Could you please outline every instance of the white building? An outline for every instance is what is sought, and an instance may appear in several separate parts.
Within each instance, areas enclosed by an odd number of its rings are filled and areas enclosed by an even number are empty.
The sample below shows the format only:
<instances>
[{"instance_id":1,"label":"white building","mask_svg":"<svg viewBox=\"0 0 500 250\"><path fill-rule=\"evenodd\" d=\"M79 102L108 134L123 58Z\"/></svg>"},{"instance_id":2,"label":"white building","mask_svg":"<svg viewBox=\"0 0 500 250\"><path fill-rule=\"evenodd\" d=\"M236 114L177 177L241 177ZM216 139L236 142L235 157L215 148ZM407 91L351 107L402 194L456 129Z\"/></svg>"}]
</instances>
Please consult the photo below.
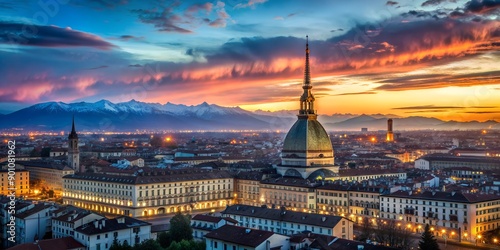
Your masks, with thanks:
<instances>
[{"instance_id":1,"label":"white building","mask_svg":"<svg viewBox=\"0 0 500 250\"><path fill-rule=\"evenodd\" d=\"M56 209L52 206L47 204L33 204L31 208L21 213L15 215L16 229L16 244L29 243L41 239L45 236L45 234L51 231L51 210Z\"/></svg>"},{"instance_id":2,"label":"white building","mask_svg":"<svg viewBox=\"0 0 500 250\"><path fill-rule=\"evenodd\" d=\"M135 217L169 213L182 212L194 210L222 208L233 203L234 180L228 172L215 170L184 169L178 170L149 169L131 176L87 173L64 176L64 184L63 203L99 212L110 213Z\"/></svg>"},{"instance_id":3,"label":"white building","mask_svg":"<svg viewBox=\"0 0 500 250\"><path fill-rule=\"evenodd\" d=\"M223 214L237 220L239 225L242 226L267 231L269 231L285 235L292 235L307 230L317 234L332 235L340 238L353 239L353 222L343 217L310 213L288 211L284 209L273 209L262 207L258 207L243 205L234 205L226 208Z\"/></svg>"},{"instance_id":4,"label":"white building","mask_svg":"<svg viewBox=\"0 0 500 250\"><path fill-rule=\"evenodd\" d=\"M206 235L206 250L234 250L238 249L257 250L282 249L289 249L289 237L268 231L247 228L229 225L225 225L211 232Z\"/></svg>"},{"instance_id":5,"label":"white building","mask_svg":"<svg viewBox=\"0 0 500 250\"><path fill-rule=\"evenodd\" d=\"M121 245L126 241L129 245L134 246L134 245L151 238L151 224L146 222L129 217L122 216L112 219L106 219L106 218L93 221L83 225L75 229L75 234L74 239L87 247L87 250L105 250L110 248L115 238Z\"/></svg>"},{"instance_id":6,"label":"white building","mask_svg":"<svg viewBox=\"0 0 500 250\"><path fill-rule=\"evenodd\" d=\"M204 236L208 233L221 227L226 224L231 225L236 225L237 221L231 218L227 217L218 217L206 215L198 214L191 219L191 226L193 230L193 238L195 239L204 240Z\"/></svg>"},{"instance_id":7,"label":"white building","mask_svg":"<svg viewBox=\"0 0 500 250\"><path fill-rule=\"evenodd\" d=\"M78 211L74 210L74 211L66 213L52 219L52 238L74 237L74 229L92 221L104 218L104 217L98 214L88 211Z\"/></svg>"},{"instance_id":8,"label":"white building","mask_svg":"<svg viewBox=\"0 0 500 250\"><path fill-rule=\"evenodd\" d=\"M483 232L494 229L500 226L500 196L489 194L446 192L426 191L422 192L402 191L398 191L391 194L381 196L380 201L381 206L380 215L381 220L386 219L399 220L402 226L410 228L417 231L423 229L427 223L434 229L436 234L440 236L444 234L449 238L467 240L472 241Z\"/></svg>"}]
</instances>

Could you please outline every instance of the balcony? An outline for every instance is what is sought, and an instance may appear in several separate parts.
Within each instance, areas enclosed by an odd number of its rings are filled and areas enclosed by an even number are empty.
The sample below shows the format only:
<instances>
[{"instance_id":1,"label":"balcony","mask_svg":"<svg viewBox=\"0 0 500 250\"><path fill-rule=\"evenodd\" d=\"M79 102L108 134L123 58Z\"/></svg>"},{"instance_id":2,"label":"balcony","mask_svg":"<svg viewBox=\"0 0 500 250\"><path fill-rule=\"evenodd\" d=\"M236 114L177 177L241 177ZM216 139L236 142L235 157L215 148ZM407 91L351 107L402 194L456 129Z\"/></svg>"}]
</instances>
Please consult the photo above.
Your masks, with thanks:
<instances>
[{"instance_id":1,"label":"balcony","mask_svg":"<svg viewBox=\"0 0 500 250\"><path fill-rule=\"evenodd\" d=\"M405 208L404 210L404 214L407 215L414 215L415 213L415 209L413 208Z\"/></svg>"},{"instance_id":2,"label":"balcony","mask_svg":"<svg viewBox=\"0 0 500 250\"><path fill-rule=\"evenodd\" d=\"M458 216L456 215L449 215L449 220L454 222L458 222Z\"/></svg>"}]
</instances>

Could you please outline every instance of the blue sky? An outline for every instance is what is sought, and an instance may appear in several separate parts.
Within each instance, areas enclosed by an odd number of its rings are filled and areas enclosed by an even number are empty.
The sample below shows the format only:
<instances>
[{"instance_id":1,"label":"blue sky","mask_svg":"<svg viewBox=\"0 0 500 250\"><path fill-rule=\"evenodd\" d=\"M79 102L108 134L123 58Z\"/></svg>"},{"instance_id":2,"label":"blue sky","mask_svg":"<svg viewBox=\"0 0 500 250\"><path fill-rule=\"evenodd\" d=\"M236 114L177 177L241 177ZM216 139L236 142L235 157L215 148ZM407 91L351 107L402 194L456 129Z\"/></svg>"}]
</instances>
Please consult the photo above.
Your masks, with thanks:
<instances>
[{"instance_id":1,"label":"blue sky","mask_svg":"<svg viewBox=\"0 0 500 250\"><path fill-rule=\"evenodd\" d=\"M448 1L444 0L410 1L375 1L371 0L333 1L322 0L310 1L261 0L181 1L92 0L0 1L0 75L0 113L8 113L38 102L57 101L67 102L108 100L122 102L132 99L147 102L197 104L205 101L226 106L239 106L249 109L295 109L302 78L305 36L309 34L313 79L320 113L396 113L402 115L420 115L462 120L500 119L500 104L496 97L500 94L498 65L500 33L499 28L500 0ZM413 98L423 95L430 98Z\"/></svg>"}]
</instances>

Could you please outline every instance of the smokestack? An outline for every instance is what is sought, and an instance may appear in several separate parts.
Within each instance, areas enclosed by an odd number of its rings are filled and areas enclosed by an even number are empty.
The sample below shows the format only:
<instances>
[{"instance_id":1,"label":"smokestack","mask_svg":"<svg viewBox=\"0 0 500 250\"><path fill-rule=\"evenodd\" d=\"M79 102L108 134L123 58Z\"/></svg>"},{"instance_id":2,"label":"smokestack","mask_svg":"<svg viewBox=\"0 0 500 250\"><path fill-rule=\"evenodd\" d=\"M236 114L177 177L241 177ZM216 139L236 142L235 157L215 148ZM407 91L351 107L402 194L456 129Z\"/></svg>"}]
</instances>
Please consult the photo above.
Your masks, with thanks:
<instances>
[{"instance_id":1,"label":"smokestack","mask_svg":"<svg viewBox=\"0 0 500 250\"><path fill-rule=\"evenodd\" d=\"M393 121L392 119L388 119L387 124L387 134L386 141L391 142L395 141L394 140L393 129Z\"/></svg>"}]
</instances>

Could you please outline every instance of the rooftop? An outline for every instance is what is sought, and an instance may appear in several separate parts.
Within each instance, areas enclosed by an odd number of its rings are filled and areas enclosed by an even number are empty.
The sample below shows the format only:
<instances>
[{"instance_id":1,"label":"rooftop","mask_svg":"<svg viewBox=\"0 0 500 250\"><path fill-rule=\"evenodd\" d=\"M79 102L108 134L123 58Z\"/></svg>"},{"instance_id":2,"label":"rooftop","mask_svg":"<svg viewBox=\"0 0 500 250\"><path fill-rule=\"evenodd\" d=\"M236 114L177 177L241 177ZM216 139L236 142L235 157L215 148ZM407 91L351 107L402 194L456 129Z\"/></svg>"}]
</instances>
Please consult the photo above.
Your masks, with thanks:
<instances>
[{"instance_id":1,"label":"rooftop","mask_svg":"<svg viewBox=\"0 0 500 250\"><path fill-rule=\"evenodd\" d=\"M63 179L69 179L88 180L105 182L110 183L133 184L144 184L155 183L174 182L196 180L201 180L225 178L233 178L227 171L212 170L192 169L168 170L159 169L157 170L147 170L146 170L135 175L129 176L113 175L98 173L80 173L64 176Z\"/></svg>"},{"instance_id":2,"label":"rooftop","mask_svg":"<svg viewBox=\"0 0 500 250\"><path fill-rule=\"evenodd\" d=\"M129 217L125 216L120 216L122 217L117 217L113 219L109 219L105 218L103 219L97 220L97 228L94 221L83 225L75 229L75 231L86 235L93 235L113 231L139 227L144 226L151 225L150 223ZM106 222L103 225L102 222L104 221Z\"/></svg>"},{"instance_id":3,"label":"rooftop","mask_svg":"<svg viewBox=\"0 0 500 250\"><path fill-rule=\"evenodd\" d=\"M455 202L464 203L474 203L490 201L496 200L500 200L500 196L492 194L470 193L453 192L433 191L416 192L406 191L400 191L393 192L392 194L382 195L382 197L389 197L404 198L419 199L441 201Z\"/></svg>"},{"instance_id":4,"label":"rooftop","mask_svg":"<svg viewBox=\"0 0 500 250\"><path fill-rule=\"evenodd\" d=\"M211 232L206 234L204 237L232 243L244 246L252 247L256 247L260 245L274 234L273 232L266 231L255 229L249 229L242 227L229 225L225 225Z\"/></svg>"},{"instance_id":5,"label":"rooftop","mask_svg":"<svg viewBox=\"0 0 500 250\"><path fill-rule=\"evenodd\" d=\"M63 237L65 238L49 239L41 240L37 243L28 243L17 245L13 247L9 248L9 250L64 250L81 249L85 249L85 246L75 240L71 237Z\"/></svg>"},{"instance_id":6,"label":"rooftop","mask_svg":"<svg viewBox=\"0 0 500 250\"><path fill-rule=\"evenodd\" d=\"M234 205L232 206L228 206L222 213L224 214L239 215L260 218L272 220L277 220L307 225L311 225L315 226L333 228L344 218L339 216L325 215L310 213L299 212L277 209L273 209L262 207L251 206L245 205Z\"/></svg>"}]
</instances>

